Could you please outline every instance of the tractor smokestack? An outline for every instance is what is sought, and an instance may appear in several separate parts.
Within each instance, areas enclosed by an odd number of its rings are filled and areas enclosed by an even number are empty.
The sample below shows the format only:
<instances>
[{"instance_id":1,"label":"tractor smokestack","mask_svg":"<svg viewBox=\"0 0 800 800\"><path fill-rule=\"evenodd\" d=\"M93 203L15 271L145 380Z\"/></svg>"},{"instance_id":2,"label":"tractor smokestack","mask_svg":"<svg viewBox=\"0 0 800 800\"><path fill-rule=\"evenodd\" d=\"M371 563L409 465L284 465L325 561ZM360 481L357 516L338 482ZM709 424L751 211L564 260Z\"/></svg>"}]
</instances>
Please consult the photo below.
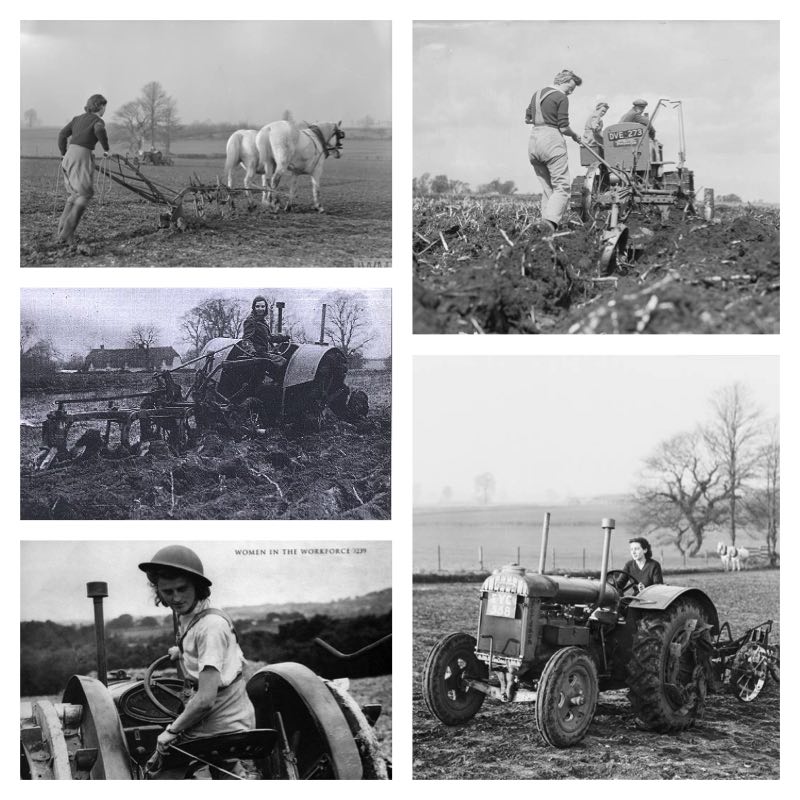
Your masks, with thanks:
<instances>
[{"instance_id":1,"label":"tractor smokestack","mask_svg":"<svg viewBox=\"0 0 800 800\"><path fill-rule=\"evenodd\" d=\"M543 574L545 567L547 547L549 535L550 519L550 512L545 512L543 520L542 535L538 571L539 574Z\"/></svg>"},{"instance_id":2,"label":"tractor smokestack","mask_svg":"<svg viewBox=\"0 0 800 800\"><path fill-rule=\"evenodd\" d=\"M285 307L285 302L281 301L274 303L278 310L277 330L278 334L282 332L283 318L283 310Z\"/></svg>"},{"instance_id":3,"label":"tractor smokestack","mask_svg":"<svg viewBox=\"0 0 800 800\"><path fill-rule=\"evenodd\" d=\"M87 597L93 598L97 656L97 665L98 679L107 687L107 662L104 632L103 599L108 596L108 588L106 582L88 582L87 587Z\"/></svg>"},{"instance_id":4,"label":"tractor smokestack","mask_svg":"<svg viewBox=\"0 0 800 800\"><path fill-rule=\"evenodd\" d=\"M600 586L598 602L599 605L603 603L606 590L606 581L608 570L611 536L611 531L615 529L615 520L612 518L604 518L601 522L601 526L604 531L604 537L600 576Z\"/></svg>"},{"instance_id":5,"label":"tractor smokestack","mask_svg":"<svg viewBox=\"0 0 800 800\"><path fill-rule=\"evenodd\" d=\"M322 307L321 315L320 336L318 344L322 345L325 344L325 325L327 304L323 304Z\"/></svg>"}]
</instances>

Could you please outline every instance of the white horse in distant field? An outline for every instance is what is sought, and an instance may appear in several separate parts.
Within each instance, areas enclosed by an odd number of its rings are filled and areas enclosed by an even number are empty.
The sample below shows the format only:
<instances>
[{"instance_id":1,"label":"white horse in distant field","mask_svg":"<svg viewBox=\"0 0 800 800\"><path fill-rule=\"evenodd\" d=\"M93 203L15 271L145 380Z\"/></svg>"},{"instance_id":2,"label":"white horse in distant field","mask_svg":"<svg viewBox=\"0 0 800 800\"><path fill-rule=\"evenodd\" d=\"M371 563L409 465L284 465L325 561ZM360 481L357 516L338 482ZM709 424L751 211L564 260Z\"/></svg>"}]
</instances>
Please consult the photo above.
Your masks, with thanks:
<instances>
[{"instance_id":1,"label":"white horse in distant field","mask_svg":"<svg viewBox=\"0 0 800 800\"><path fill-rule=\"evenodd\" d=\"M750 555L749 551L743 547L738 547L719 542L717 546L717 551L720 556L724 571L740 571Z\"/></svg>"},{"instance_id":2,"label":"white horse in distant field","mask_svg":"<svg viewBox=\"0 0 800 800\"><path fill-rule=\"evenodd\" d=\"M259 159L258 150L256 146L256 138L258 131L247 129L241 129L234 132L229 138L226 145L226 154L225 173L229 189L233 189L233 172L236 166L240 164L245 171L243 184L246 189L255 188L254 181L257 174L262 174L262 192L266 191L267 179L263 164Z\"/></svg>"},{"instance_id":3,"label":"white horse in distant field","mask_svg":"<svg viewBox=\"0 0 800 800\"><path fill-rule=\"evenodd\" d=\"M319 186L324 163L330 155L339 158L345 133L340 127L340 123L326 122L309 125L300 125L282 120L266 125L257 132L256 141L259 166L263 165L265 179L269 177L269 187L265 201L277 210L278 204L273 195L284 173L288 172L290 176L289 194L286 210L291 209L294 199L296 179L298 175L310 175L312 183L313 205L321 214L324 210L319 200Z\"/></svg>"}]
</instances>

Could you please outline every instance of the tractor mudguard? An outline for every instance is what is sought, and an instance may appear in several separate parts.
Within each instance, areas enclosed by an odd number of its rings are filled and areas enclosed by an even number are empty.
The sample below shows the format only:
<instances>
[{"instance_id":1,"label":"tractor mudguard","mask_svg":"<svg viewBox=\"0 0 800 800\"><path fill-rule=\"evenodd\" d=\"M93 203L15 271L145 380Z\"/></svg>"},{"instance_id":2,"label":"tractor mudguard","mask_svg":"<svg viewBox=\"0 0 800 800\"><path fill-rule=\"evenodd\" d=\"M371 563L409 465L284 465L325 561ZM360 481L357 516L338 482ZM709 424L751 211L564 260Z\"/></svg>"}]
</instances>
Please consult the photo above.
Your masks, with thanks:
<instances>
[{"instance_id":1,"label":"tractor mudguard","mask_svg":"<svg viewBox=\"0 0 800 800\"><path fill-rule=\"evenodd\" d=\"M676 600L680 597L689 597L695 600L708 614L709 621L712 626L712 633L716 634L719 629L719 618L715 606L706 593L699 589L661 584L655 584L647 587L636 596L631 599L627 608L642 611L664 611Z\"/></svg>"},{"instance_id":2,"label":"tractor mudguard","mask_svg":"<svg viewBox=\"0 0 800 800\"><path fill-rule=\"evenodd\" d=\"M342 352L334 347L311 344L300 344L292 356L287 366L283 381L284 389L299 385L311 383L315 378L320 361L329 352L333 351Z\"/></svg>"},{"instance_id":3,"label":"tractor mudguard","mask_svg":"<svg viewBox=\"0 0 800 800\"><path fill-rule=\"evenodd\" d=\"M200 355L204 355L214 353L212 365L210 372L214 373L213 382L218 384L222 375L222 370L218 370L218 367L227 360L230 355L234 345L238 343L242 339L226 338L221 337L210 340L204 347ZM203 366L204 362L197 365L199 367Z\"/></svg>"},{"instance_id":4,"label":"tractor mudguard","mask_svg":"<svg viewBox=\"0 0 800 800\"><path fill-rule=\"evenodd\" d=\"M305 767L306 758L326 753L336 780L362 780L363 768L359 751L345 716L325 682L310 669L298 663L286 662L264 667L254 674L247 683L247 692L255 708L257 724L268 728L270 711L281 711L290 741L295 728L303 733L297 735L309 749L309 753L297 753L301 776Z\"/></svg>"}]
</instances>

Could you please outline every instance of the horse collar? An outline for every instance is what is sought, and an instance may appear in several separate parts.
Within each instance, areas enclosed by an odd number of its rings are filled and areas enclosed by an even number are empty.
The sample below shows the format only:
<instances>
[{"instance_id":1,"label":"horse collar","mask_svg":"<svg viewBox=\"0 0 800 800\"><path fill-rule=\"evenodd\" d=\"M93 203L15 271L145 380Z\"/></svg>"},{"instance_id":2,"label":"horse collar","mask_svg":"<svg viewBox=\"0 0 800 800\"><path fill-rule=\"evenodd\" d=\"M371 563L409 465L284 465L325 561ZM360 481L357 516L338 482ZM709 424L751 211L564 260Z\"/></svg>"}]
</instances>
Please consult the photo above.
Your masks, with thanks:
<instances>
[{"instance_id":1,"label":"horse collar","mask_svg":"<svg viewBox=\"0 0 800 800\"><path fill-rule=\"evenodd\" d=\"M332 150L336 148L329 148L329 147L320 128L316 125L309 125L311 131L312 131L321 145L323 154L327 158Z\"/></svg>"}]
</instances>

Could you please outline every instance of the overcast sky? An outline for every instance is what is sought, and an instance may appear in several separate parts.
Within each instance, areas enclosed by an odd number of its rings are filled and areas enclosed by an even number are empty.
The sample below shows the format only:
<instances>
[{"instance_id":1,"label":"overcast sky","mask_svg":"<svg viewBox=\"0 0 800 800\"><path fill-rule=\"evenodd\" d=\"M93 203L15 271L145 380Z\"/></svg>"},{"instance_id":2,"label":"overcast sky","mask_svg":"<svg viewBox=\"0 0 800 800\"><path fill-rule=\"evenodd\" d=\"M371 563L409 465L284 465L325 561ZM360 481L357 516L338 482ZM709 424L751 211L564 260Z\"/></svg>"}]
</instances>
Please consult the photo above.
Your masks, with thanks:
<instances>
[{"instance_id":1,"label":"overcast sky","mask_svg":"<svg viewBox=\"0 0 800 800\"><path fill-rule=\"evenodd\" d=\"M289 108L297 119L354 121L367 115L382 121L391 119L391 26L390 22L346 21L318 22L234 21L30 21L21 23L21 80L20 113L34 107L43 125L63 125L82 110L86 100L93 93L102 93L109 101L108 115L139 95L142 86L156 80L177 102L181 121L244 121L264 125L279 118Z\"/></svg>"},{"instance_id":2,"label":"overcast sky","mask_svg":"<svg viewBox=\"0 0 800 800\"><path fill-rule=\"evenodd\" d=\"M237 541L227 542L184 542L201 557L205 573L212 581L212 600L221 607L292 602L322 602L361 595L391 587L391 542ZM93 615L92 601L86 598L86 582L103 581L108 583L109 596L105 602L105 620L127 613L137 616L165 613L154 606L145 575L136 567L139 563L150 560L157 551L170 542L126 541L22 541L21 546L21 620L90 621ZM348 554L286 554L284 550L302 548L350 549ZM236 549L280 550L276 555L245 555L235 553ZM367 552L355 553L357 547Z\"/></svg>"},{"instance_id":3,"label":"overcast sky","mask_svg":"<svg viewBox=\"0 0 800 800\"><path fill-rule=\"evenodd\" d=\"M35 339L51 339L63 357L68 358L75 353L86 355L89 350L104 344L106 348L124 348L131 328L139 324L156 326L160 332L157 344L161 346L173 346L181 356L190 348L180 329L181 317L205 299L215 297L234 298L240 302L244 311L249 312L252 298L259 294L286 302L285 320L304 323L307 335L314 340L318 338L322 303L331 303L341 293L364 307L369 334L375 337L363 348L366 358L382 358L391 355L391 294L389 290L343 291L332 289L262 288L254 289L118 288L90 288L70 289L21 289L21 315L23 320L32 320L36 326Z\"/></svg>"},{"instance_id":4,"label":"overcast sky","mask_svg":"<svg viewBox=\"0 0 800 800\"><path fill-rule=\"evenodd\" d=\"M618 122L636 97L648 100L651 112L659 98L681 99L684 104L688 167L694 170L696 187L712 187L720 194L734 192L749 200L779 201L779 24L775 22L654 22L595 21L587 22L415 22L414 26L414 175L443 173L476 186L496 178L514 180L522 193L541 191L527 156L528 129L523 116L533 92L549 84L560 69L571 69L584 79L570 99L570 121L579 134L599 99L610 103L605 123ZM677 115L662 108L653 124L669 161L677 158ZM568 142L572 176L579 173L578 146Z\"/></svg>"},{"instance_id":5,"label":"overcast sky","mask_svg":"<svg viewBox=\"0 0 800 800\"><path fill-rule=\"evenodd\" d=\"M489 471L495 475L498 502L540 502L631 491L641 463L659 442L708 420L712 393L739 380L768 417L778 414L778 357L688 356L562 357L417 357L414 361L414 491L421 505L439 502L444 485L452 488L454 501L474 502L474 476Z\"/></svg>"}]
</instances>

